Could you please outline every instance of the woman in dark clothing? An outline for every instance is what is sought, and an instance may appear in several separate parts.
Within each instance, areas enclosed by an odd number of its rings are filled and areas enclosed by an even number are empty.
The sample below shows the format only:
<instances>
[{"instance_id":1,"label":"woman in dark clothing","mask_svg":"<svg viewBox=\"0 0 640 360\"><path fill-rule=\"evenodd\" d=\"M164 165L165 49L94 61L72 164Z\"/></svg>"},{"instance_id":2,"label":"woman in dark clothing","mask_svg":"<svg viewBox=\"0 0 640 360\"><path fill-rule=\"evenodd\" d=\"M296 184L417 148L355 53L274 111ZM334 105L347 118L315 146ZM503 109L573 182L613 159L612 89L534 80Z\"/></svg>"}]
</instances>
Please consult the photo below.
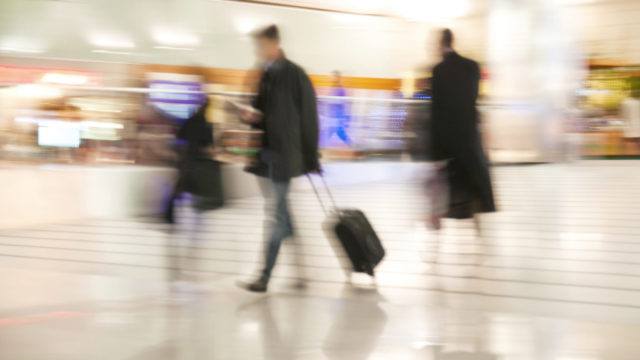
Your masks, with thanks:
<instances>
[{"instance_id":1,"label":"woman in dark clothing","mask_svg":"<svg viewBox=\"0 0 640 360\"><path fill-rule=\"evenodd\" d=\"M492 212L496 211L491 180L478 126L478 114L476 106L480 76L479 66L476 62L458 55L452 48L453 34L447 29L442 32L440 47L443 59L433 70L432 89L432 118L431 122L432 144L431 142L433 160L446 163L444 174L449 190L448 207L443 213L432 217L431 221L434 228L438 229L440 217L460 219L472 218L477 213Z\"/></svg>"},{"instance_id":2,"label":"woman in dark clothing","mask_svg":"<svg viewBox=\"0 0 640 360\"><path fill-rule=\"evenodd\" d=\"M168 201L164 214L165 222L174 223L174 204L183 192L187 192L200 197L205 197L209 199L196 198L196 209L203 210L220 206L212 203L221 202L221 195L218 190L210 187L219 183L219 164L211 159L210 151L214 143L212 126L205 117L208 106L208 100L181 126L177 133L178 165L178 178L172 194ZM209 202L209 205L203 205L203 201ZM218 198L212 200L211 196ZM203 206L206 208L199 209Z\"/></svg>"}]
</instances>

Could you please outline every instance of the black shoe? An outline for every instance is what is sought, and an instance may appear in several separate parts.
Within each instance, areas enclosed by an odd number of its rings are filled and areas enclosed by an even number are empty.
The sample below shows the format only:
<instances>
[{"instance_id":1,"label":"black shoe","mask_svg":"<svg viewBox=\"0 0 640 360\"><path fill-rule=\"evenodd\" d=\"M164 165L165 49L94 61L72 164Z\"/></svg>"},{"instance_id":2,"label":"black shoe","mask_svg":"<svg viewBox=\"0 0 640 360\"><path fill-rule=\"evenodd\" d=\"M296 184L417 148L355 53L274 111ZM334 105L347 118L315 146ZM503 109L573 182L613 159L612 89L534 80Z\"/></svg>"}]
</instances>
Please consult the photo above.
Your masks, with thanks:
<instances>
[{"instance_id":1,"label":"black shoe","mask_svg":"<svg viewBox=\"0 0 640 360\"><path fill-rule=\"evenodd\" d=\"M245 284L244 288L249 291L254 292L266 292L268 287L268 280L263 279L259 279L249 284Z\"/></svg>"}]
</instances>

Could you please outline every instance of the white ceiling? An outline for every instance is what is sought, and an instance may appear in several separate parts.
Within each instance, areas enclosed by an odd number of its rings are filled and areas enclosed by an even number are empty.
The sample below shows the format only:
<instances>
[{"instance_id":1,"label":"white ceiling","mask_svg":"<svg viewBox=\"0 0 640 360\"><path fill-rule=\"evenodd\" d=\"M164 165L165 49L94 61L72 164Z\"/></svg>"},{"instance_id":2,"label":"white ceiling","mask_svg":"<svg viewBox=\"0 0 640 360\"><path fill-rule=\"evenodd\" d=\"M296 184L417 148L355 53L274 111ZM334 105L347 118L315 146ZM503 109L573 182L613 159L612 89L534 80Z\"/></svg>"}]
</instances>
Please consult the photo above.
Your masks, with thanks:
<instances>
[{"instance_id":1,"label":"white ceiling","mask_svg":"<svg viewBox=\"0 0 640 360\"><path fill-rule=\"evenodd\" d=\"M327 73L334 69L366 76L397 76L400 71L411 68L425 56L423 29L395 18L349 15L219 0L1 0L0 5L0 55L67 58L89 60L217 66L231 68L249 68L255 63L251 44L246 33L258 26L273 23L281 25L288 54L314 72Z\"/></svg>"},{"instance_id":2,"label":"white ceiling","mask_svg":"<svg viewBox=\"0 0 640 360\"><path fill-rule=\"evenodd\" d=\"M41 58L60 58L93 61L155 63L213 66L231 68L249 68L255 63L251 45L246 33L257 26L274 23L281 26L288 55L314 73L328 73L336 69L355 76L398 76L424 62L433 53L426 40L433 27L450 23L437 21L423 22L408 21L389 11L382 12L385 16L365 16L264 5L239 1L217 0L0 0L0 56L25 56ZM638 0L535 0L539 1L579 3L581 9L572 12L576 21L568 23L578 39L592 48L601 44L608 45L600 53L627 51L639 48L627 40L638 36L622 36L618 34L637 34ZM436 1L432 0L282 0L274 2L328 8L341 11L376 13L392 4L407 3L416 5L415 16L429 18L435 9L442 9L443 3L454 4L459 0ZM486 46L486 16L469 16L454 24L459 45L474 57L481 60ZM482 11L486 1L470 1L472 15ZM614 36L613 42L606 36Z\"/></svg>"},{"instance_id":3,"label":"white ceiling","mask_svg":"<svg viewBox=\"0 0 640 360\"><path fill-rule=\"evenodd\" d=\"M244 2L271 4L304 8L311 9L321 9L358 14L362 14L397 17L410 20L429 21L436 19L448 18L475 15L482 11L486 6L487 0L449 0L445 1L437 0L249 0ZM234 0L236 1L243 2L243 0Z\"/></svg>"}]
</instances>

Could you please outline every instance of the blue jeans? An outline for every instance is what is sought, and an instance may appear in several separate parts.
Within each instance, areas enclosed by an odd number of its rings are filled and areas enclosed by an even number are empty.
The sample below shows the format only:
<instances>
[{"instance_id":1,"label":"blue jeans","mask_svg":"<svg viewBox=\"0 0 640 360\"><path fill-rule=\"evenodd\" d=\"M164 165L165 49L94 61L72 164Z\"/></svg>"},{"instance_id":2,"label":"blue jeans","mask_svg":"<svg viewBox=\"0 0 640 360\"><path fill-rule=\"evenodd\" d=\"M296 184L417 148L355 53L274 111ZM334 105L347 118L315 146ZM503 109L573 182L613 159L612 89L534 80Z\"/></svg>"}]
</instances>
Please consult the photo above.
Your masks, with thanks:
<instances>
[{"instance_id":1,"label":"blue jeans","mask_svg":"<svg viewBox=\"0 0 640 360\"><path fill-rule=\"evenodd\" d=\"M268 179L260 179L260 185L265 201L265 215L272 218L266 223L265 230L265 234L269 234L265 248L265 264L261 276L264 281L269 281L283 240L293 235L293 226L288 204L288 197L290 186L290 180L278 182Z\"/></svg>"}]
</instances>

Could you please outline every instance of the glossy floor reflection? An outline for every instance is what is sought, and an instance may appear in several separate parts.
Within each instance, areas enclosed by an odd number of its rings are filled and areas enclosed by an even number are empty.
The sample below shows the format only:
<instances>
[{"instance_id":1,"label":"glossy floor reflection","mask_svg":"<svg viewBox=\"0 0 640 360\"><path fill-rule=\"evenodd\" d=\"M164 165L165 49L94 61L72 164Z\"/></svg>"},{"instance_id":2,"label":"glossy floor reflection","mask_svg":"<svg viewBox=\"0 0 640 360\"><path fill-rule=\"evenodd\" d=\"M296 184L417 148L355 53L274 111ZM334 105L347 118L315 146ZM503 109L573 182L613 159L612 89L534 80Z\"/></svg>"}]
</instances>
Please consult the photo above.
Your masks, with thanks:
<instances>
[{"instance_id":1,"label":"glossy floor reflection","mask_svg":"<svg viewBox=\"0 0 640 360\"><path fill-rule=\"evenodd\" d=\"M483 239L477 237L471 223L448 221L438 237L419 224L423 201L419 183L377 184L336 188L339 203L364 209L383 239L389 254L378 272L377 287L366 278L356 277L350 286L320 227L323 216L312 193L300 192L293 195L301 249L284 248L271 291L264 296L242 292L235 283L248 279L258 267L263 220L261 199L244 199L199 219L184 209L181 227L174 233L145 219L106 219L0 232L0 359L425 359L636 360L640 353L640 217L639 161L599 161L583 163L494 168L500 212L484 217ZM296 256L303 256L303 273L312 280L304 290L293 286L300 270L294 265Z\"/></svg>"}]
</instances>

